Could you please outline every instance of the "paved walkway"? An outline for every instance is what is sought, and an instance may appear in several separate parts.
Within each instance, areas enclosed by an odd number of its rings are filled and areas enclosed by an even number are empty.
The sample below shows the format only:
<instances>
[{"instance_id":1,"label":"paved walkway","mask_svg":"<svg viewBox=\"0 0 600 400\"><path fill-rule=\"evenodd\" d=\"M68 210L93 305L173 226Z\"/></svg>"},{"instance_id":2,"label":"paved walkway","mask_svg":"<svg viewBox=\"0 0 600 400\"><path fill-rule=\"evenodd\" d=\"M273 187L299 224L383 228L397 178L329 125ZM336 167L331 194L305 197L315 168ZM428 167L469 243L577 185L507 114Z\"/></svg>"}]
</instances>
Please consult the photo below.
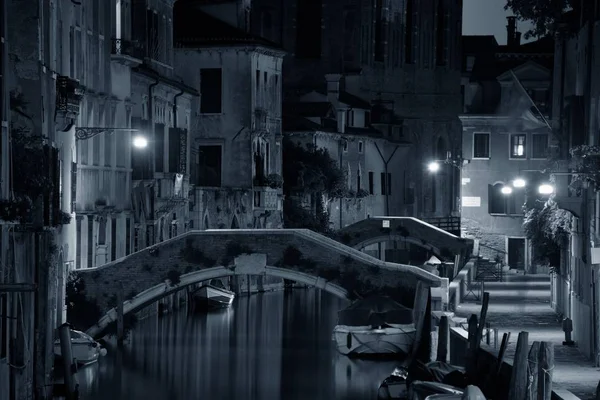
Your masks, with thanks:
<instances>
[{"instance_id":1,"label":"paved walkway","mask_svg":"<svg viewBox=\"0 0 600 400\"><path fill-rule=\"evenodd\" d=\"M490 293L490 300L487 316L487 320L493 328L499 328L499 342L504 332L511 332L511 338L506 355L509 360L513 358L519 331L528 331L530 344L534 341L544 341L554 343L555 355L555 367L552 381L556 384L556 389L565 389L571 392L583 400L594 400L596 388L600 379L600 370L578 352L576 347L563 346L564 334L557 316L550 306L550 280L548 275L509 275L506 282L486 282L485 291ZM481 305L467 298L466 302L457 307L455 314L461 317L468 317L475 312L479 317Z\"/></svg>"}]
</instances>

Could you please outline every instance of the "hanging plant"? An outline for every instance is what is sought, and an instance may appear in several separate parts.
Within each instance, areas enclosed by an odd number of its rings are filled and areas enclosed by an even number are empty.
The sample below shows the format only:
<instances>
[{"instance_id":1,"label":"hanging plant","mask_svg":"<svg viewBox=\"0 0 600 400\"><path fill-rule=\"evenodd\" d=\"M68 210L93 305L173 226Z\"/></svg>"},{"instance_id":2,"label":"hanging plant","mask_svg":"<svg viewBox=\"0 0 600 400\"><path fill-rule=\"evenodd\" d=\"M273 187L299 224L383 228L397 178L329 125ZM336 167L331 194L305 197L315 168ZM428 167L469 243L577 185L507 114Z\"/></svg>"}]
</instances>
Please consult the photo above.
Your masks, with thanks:
<instances>
[{"instance_id":1,"label":"hanging plant","mask_svg":"<svg viewBox=\"0 0 600 400\"><path fill-rule=\"evenodd\" d=\"M15 200L0 200L0 220L11 222L24 223L30 222L31 218L32 204L31 200L27 197L23 196L13 199Z\"/></svg>"}]
</instances>

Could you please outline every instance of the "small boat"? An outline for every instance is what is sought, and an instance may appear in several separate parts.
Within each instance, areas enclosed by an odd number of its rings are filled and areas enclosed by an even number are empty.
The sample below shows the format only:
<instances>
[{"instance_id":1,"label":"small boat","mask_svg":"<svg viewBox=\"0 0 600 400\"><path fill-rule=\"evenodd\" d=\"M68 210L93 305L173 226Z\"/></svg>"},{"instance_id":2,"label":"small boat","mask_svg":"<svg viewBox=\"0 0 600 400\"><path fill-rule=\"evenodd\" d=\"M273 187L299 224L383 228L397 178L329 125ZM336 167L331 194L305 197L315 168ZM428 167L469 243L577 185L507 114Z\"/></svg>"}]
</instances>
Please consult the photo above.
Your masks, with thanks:
<instances>
[{"instance_id":1,"label":"small boat","mask_svg":"<svg viewBox=\"0 0 600 400\"><path fill-rule=\"evenodd\" d=\"M193 299L196 305L205 308L224 308L228 307L232 304L235 297L235 293L225 288L220 280L213 280L208 284L201 287L192 294Z\"/></svg>"},{"instance_id":2,"label":"small boat","mask_svg":"<svg viewBox=\"0 0 600 400\"><path fill-rule=\"evenodd\" d=\"M408 371L404 368L395 368L391 375L384 380L380 385L378 391L378 399L407 399L408 393L408 384L407 386Z\"/></svg>"},{"instance_id":3,"label":"small boat","mask_svg":"<svg viewBox=\"0 0 600 400\"><path fill-rule=\"evenodd\" d=\"M434 382L415 381L410 384L409 390L408 399L413 400L430 400L439 398L448 399L459 399L463 398L464 390L445 384ZM439 397L436 395L444 395L444 397Z\"/></svg>"},{"instance_id":4,"label":"small boat","mask_svg":"<svg viewBox=\"0 0 600 400\"><path fill-rule=\"evenodd\" d=\"M359 300L338 313L338 324L334 329L333 338L336 342L338 351L344 355L357 356L368 356L401 354L405 355L409 354L415 340L416 330L413 321L413 314L412 310L401 305L385 296L375 296Z\"/></svg>"},{"instance_id":5,"label":"small boat","mask_svg":"<svg viewBox=\"0 0 600 400\"><path fill-rule=\"evenodd\" d=\"M104 348L90 336L83 332L71 329L70 333L71 335L71 341L72 355L73 357L79 365L87 365L96 362L100 356L105 356L108 351ZM58 357L62 357L61 345L60 344L60 338L54 341L54 354Z\"/></svg>"}]
</instances>

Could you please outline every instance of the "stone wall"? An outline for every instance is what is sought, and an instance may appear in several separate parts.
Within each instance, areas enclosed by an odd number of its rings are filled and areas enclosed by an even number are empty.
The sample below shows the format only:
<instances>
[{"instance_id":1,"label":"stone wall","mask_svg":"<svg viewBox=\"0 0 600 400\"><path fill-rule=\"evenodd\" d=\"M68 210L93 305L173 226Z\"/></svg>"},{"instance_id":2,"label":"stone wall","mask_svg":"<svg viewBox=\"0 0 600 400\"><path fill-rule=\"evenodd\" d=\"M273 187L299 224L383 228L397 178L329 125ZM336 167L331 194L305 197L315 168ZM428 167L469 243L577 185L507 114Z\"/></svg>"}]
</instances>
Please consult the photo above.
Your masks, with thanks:
<instances>
[{"instance_id":1,"label":"stone wall","mask_svg":"<svg viewBox=\"0 0 600 400\"><path fill-rule=\"evenodd\" d=\"M243 188L196 188L192 200L193 205L189 215L192 222L191 229L275 229L283 227L282 196L281 190L266 188L255 189L265 191L266 199L270 209L254 208L253 190Z\"/></svg>"},{"instance_id":2,"label":"stone wall","mask_svg":"<svg viewBox=\"0 0 600 400\"><path fill-rule=\"evenodd\" d=\"M301 230L283 230L257 231L227 230L229 231L192 232L141 251L117 261L95 269L77 271L85 283L86 296L97 302L104 313L113 307L119 287L122 286L125 298L131 298L142 291L164 282L175 275L220 266L231 268L235 257L244 253L266 254L268 266L280 267L317 276L345 288L353 296L360 294L366 295L375 291L386 294L409 307L413 306L414 290L419 279L427 285L441 285L441 280L414 266L404 271L393 265L387 266L354 250L346 248L327 238Z\"/></svg>"}]
</instances>

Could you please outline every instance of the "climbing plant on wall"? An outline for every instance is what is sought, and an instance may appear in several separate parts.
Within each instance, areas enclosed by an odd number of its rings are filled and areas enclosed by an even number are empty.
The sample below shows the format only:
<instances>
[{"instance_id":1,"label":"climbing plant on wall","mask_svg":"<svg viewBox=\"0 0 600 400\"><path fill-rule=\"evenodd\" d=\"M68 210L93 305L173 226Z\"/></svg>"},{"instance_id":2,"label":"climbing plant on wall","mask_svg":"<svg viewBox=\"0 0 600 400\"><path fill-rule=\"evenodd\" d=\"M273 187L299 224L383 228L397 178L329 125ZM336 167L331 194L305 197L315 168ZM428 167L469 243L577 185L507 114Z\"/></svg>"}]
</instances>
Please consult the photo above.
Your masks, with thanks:
<instances>
[{"instance_id":1,"label":"climbing plant on wall","mask_svg":"<svg viewBox=\"0 0 600 400\"><path fill-rule=\"evenodd\" d=\"M295 142L289 138L284 138L283 143L283 190L286 197L284 204L284 223L287 228L305 228L328 234L331 230L326 205L326 201L336 198L340 198L346 196L346 176L326 149L318 148L313 144L303 145ZM311 198L311 208L306 208L300 203L307 198Z\"/></svg>"},{"instance_id":2,"label":"climbing plant on wall","mask_svg":"<svg viewBox=\"0 0 600 400\"><path fill-rule=\"evenodd\" d=\"M548 266L554 271L559 272L560 268L560 259L561 249L568 245L572 216L571 212L559 208L553 195L546 199L539 197L536 192L539 185L543 180L541 175L537 181L529 182L526 193L526 201L523 207L524 217L523 225L526 236L530 241L533 251L533 261L544 266Z\"/></svg>"}]
</instances>

